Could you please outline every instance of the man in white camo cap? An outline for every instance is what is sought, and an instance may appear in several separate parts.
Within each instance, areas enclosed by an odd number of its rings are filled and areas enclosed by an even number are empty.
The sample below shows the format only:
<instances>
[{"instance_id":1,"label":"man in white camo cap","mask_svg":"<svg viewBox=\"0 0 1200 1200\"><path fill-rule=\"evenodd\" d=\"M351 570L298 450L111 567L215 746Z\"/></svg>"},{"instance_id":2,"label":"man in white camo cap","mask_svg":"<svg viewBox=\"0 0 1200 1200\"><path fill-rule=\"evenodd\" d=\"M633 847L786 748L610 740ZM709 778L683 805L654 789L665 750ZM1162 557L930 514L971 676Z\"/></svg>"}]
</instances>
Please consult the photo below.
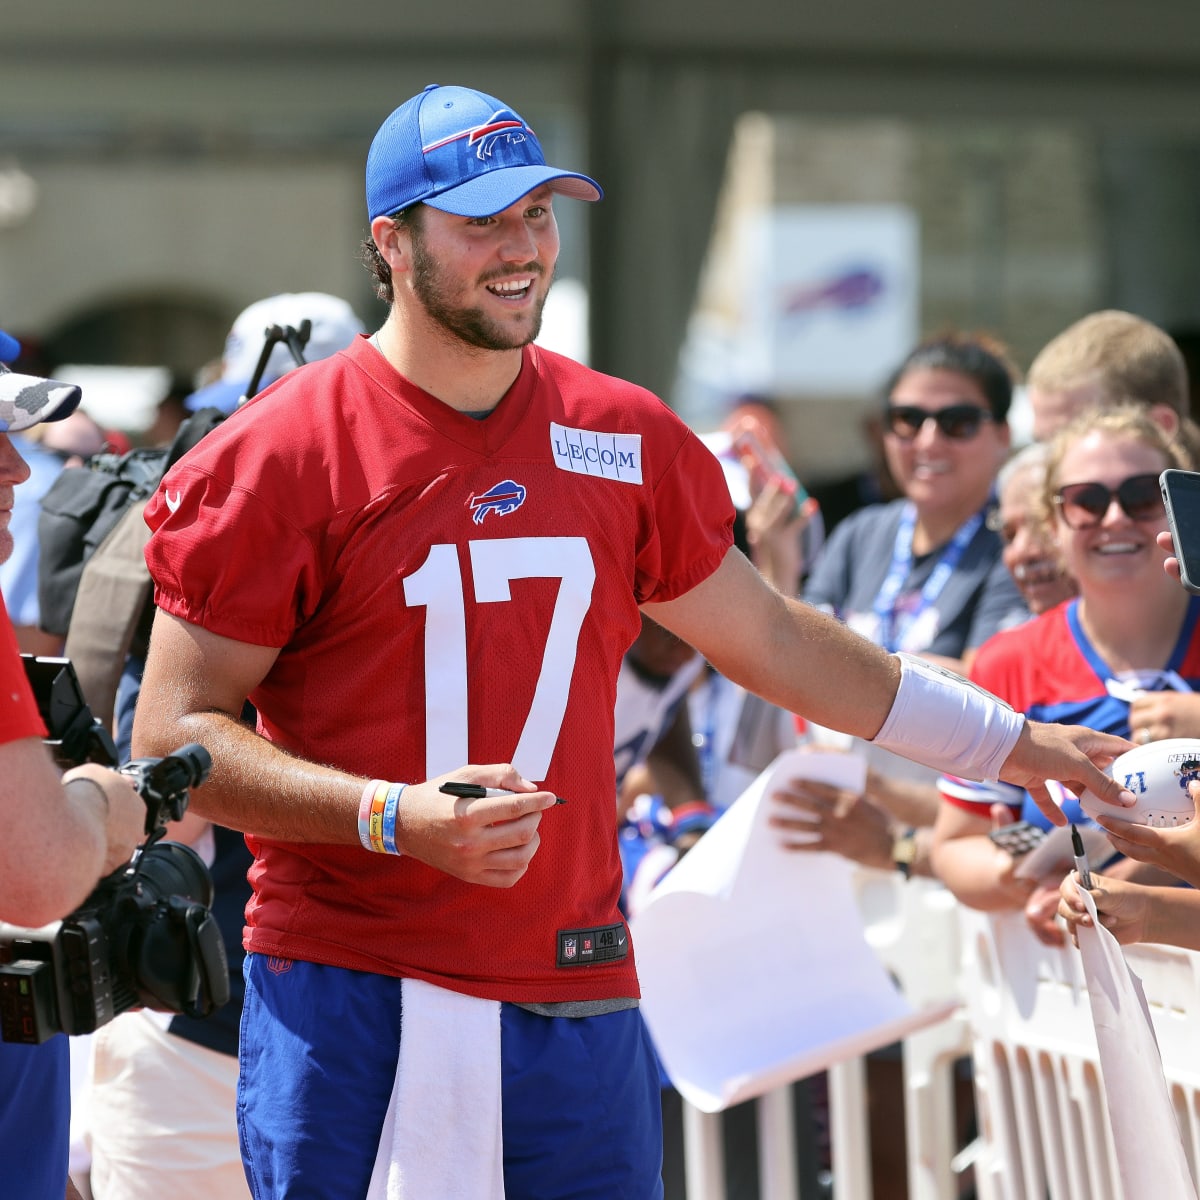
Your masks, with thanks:
<instances>
[{"instance_id":1,"label":"man in white camo cap","mask_svg":"<svg viewBox=\"0 0 1200 1200\"><path fill-rule=\"evenodd\" d=\"M81 400L81 392L78 387L55 381L13 372L4 364L19 354L19 344L7 334L0 330L0 433L7 434L25 430L41 422L62 420L75 410Z\"/></svg>"},{"instance_id":2,"label":"man in white camo cap","mask_svg":"<svg viewBox=\"0 0 1200 1200\"><path fill-rule=\"evenodd\" d=\"M0 920L35 927L66 916L84 900L97 880L127 862L140 839L146 810L128 778L95 763L71 768L61 777L43 742L47 732L25 675L4 603L0 598L0 821L5 831L0 843ZM0 1040L0 1157L6 1165L6 1186L23 1196L77 1196L67 1179L70 1082L67 1038L56 1035L38 1044ZM8 434L68 416L80 402L80 390L74 387L13 372L0 365L0 563L13 552L13 539L9 527L15 488L29 478L29 468L14 447ZM0 333L0 360L15 358L21 349L14 339Z\"/></svg>"}]
</instances>

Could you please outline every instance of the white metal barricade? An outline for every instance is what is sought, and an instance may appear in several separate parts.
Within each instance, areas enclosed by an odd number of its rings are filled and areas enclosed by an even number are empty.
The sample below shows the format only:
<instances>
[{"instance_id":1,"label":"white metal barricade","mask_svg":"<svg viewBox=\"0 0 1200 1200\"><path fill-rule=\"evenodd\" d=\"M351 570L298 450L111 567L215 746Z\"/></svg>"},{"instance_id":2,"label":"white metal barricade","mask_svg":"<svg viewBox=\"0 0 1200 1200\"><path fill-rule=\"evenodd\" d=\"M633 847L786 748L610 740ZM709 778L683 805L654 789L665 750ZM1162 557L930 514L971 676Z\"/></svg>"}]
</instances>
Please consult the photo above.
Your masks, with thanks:
<instances>
[{"instance_id":1,"label":"white metal barricade","mask_svg":"<svg viewBox=\"0 0 1200 1200\"><path fill-rule=\"evenodd\" d=\"M905 883L865 871L859 891L866 935L913 1005L956 995L963 1003L949 1019L917 1033L903 1044L910 1200L952 1200L958 1191L951 1165L955 1152L953 1077L955 1060L968 1053L973 1057L981 1145L974 1172L979 1200L1153 1200L1123 1193L1115 1163L1102 1078L1080 956L1073 946L1047 947L1036 941L1020 913L989 915L963 909L937 884L919 879ZM1126 947L1129 964L1142 980L1184 1149L1193 1179L1200 1177L1200 954L1168 947ZM840 1200L871 1200L870 1145L864 1062L858 1058L830 1070L830 1096L835 1196ZM793 1200L799 1196L786 1090L759 1099L760 1200ZM720 1118L685 1108L688 1200L725 1200Z\"/></svg>"},{"instance_id":2,"label":"white metal barricade","mask_svg":"<svg viewBox=\"0 0 1200 1200\"><path fill-rule=\"evenodd\" d=\"M914 1008L958 998L958 972L960 957L958 910L953 897L937 882L863 870L856 883L865 936ZM950 1163L956 1150L953 1087L954 1062L970 1052L966 1021L959 1012L903 1041L909 1200L953 1200L958 1189ZM870 1200L872 1192L865 1063L861 1057L830 1068L829 1087L834 1193L837 1200ZM797 1200L799 1192L789 1090L785 1087L760 1098L757 1104L760 1200ZM684 1132L688 1200L725 1200L720 1116L705 1115L684 1104Z\"/></svg>"},{"instance_id":3,"label":"white metal barricade","mask_svg":"<svg viewBox=\"0 0 1200 1200\"><path fill-rule=\"evenodd\" d=\"M1117 1172L1093 1024L1079 955L1073 946L1045 947L1032 936L1021 914L986 915L962 910L964 956L961 982L973 1046L977 1100L983 1150L975 1168L983 1196L1011 1200L1152 1200L1123 1192ZM1142 980L1188 1162L1194 1180L1200 1158L1200 956L1172 947L1127 947L1129 965ZM1146 1138L1174 1135L1147 1129Z\"/></svg>"},{"instance_id":4,"label":"white metal barricade","mask_svg":"<svg viewBox=\"0 0 1200 1200\"><path fill-rule=\"evenodd\" d=\"M858 892L866 936L914 1009L961 997L959 982L961 950L957 900L937 881L917 878L904 881L894 874L863 872ZM969 1032L961 1009L946 1020L916 1032L902 1043L909 1198L913 1200L954 1200L958 1185L951 1166L957 1148L954 1091L955 1062L970 1053ZM868 1190L843 1189L835 1162L835 1191L840 1200L855 1200L871 1195Z\"/></svg>"}]
</instances>

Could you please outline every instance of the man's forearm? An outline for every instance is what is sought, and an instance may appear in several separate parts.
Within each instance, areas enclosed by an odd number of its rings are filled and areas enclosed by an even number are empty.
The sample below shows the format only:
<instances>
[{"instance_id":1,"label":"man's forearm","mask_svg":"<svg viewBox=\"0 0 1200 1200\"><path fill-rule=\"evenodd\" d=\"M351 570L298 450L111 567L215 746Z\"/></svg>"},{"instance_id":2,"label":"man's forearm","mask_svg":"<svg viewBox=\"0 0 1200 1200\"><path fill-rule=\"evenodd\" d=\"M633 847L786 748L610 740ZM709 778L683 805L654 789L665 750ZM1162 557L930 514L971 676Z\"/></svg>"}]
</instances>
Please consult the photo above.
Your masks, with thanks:
<instances>
[{"instance_id":1,"label":"man's forearm","mask_svg":"<svg viewBox=\"0 0 1200 1200\"><path fill-rule=\"evenodd\" d=\"M184 742L195 741L207 749L214 763L206 784L190 793L189 812L220 825L259 836L297 842L358 844L357 811L364 782L362 778L292 756L267 741L238 720L223 712L192 713L166 730L140 718L135 728L133 750L136 757L167 755Z\"/></svg>"},{"instance_id":2,"label":"man's forearm","mask_svg":"<svg viewBox=\"0 0 1200 1200\"><path fill-rule=\"evenodd\" d=\"M772 703L823 725L869 740L878 733L892 707L900 679L900 661L866 639L855 635L836 619L802 602L787 599L763 584L757 572L739 552L731 551L716 572L689 592L667 604L645 605L646 613L697 648L719 672Z\"/></svg>"}]
</instances>

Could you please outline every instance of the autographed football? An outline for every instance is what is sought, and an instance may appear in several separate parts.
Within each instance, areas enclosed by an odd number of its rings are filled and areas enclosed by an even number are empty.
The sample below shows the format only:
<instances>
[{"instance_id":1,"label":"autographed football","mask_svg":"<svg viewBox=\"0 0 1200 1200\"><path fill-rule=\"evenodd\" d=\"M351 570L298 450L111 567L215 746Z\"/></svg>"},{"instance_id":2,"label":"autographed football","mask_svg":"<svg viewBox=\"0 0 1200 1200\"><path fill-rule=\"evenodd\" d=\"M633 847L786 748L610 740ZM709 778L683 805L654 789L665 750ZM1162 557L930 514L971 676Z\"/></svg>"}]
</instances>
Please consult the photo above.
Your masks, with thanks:
<instances>
[{"instance_id":1,"label":"autographed football","mask_svg":"<svg viewBox=\"0 0 1200 1200\"><path fill-rule=\"evenodd\" d=\"M1200 780L1200 739L1179 738L1163 740L1142 745L1119 756L1110 766L1110 775L1137 797L1137 803L1130 809L1105 803L1086 790L1080 798L1081 807L1094 818L1102 814L1111 819L1158 827L1183 825L1195 816L1196 808L1188 790L1189 781Z\"/></svg>"}]
</instances>

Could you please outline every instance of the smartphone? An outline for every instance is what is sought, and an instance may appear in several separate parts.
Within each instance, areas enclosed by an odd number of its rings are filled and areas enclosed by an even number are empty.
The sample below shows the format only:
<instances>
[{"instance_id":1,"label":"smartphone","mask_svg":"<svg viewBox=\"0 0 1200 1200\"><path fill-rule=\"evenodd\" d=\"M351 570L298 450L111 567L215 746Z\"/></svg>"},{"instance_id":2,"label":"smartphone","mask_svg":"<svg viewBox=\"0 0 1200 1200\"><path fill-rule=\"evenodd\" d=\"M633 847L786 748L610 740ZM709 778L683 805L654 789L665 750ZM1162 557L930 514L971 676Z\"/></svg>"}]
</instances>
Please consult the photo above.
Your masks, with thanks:
<instances>
[{"instance_id":1,"label":"smartphone","mask_svg":"<svg viewBox=\"0 0 1200 1200\"><path fill-rule=\"evenodd\" d=\"M1167 468L1160 476L1160 485L1176 555L1179 562L1183 586L1191 593L1200 594L1200 472Z\"/></svg>"},{"instance_id":2,"label":"smartphone","mask_svg":"<svg viewBox=\"0 0 1200 1200\"><path fill-rule=\"evenodd\" d=\"M760 488L770 479L778 480L782 490L793 495L795 511L809 498L807 492L781 454L766 447L754 429L747 424L734 429L732 436L732 447L739 460L751 476L755 486Z\"/></svg>"},{"instance_id":3,"label":"smartphone","mask_svg":"<svg viewBox=\"0 0 1200 1200\"><path fill-rule=\"evenodd\" d=\"M988 837L998 846L1014 857L1018 857L1034 849L1046 836L1045 830L1035 825L1021 821L989 831Z\"/></svg>"}]
</instances>

